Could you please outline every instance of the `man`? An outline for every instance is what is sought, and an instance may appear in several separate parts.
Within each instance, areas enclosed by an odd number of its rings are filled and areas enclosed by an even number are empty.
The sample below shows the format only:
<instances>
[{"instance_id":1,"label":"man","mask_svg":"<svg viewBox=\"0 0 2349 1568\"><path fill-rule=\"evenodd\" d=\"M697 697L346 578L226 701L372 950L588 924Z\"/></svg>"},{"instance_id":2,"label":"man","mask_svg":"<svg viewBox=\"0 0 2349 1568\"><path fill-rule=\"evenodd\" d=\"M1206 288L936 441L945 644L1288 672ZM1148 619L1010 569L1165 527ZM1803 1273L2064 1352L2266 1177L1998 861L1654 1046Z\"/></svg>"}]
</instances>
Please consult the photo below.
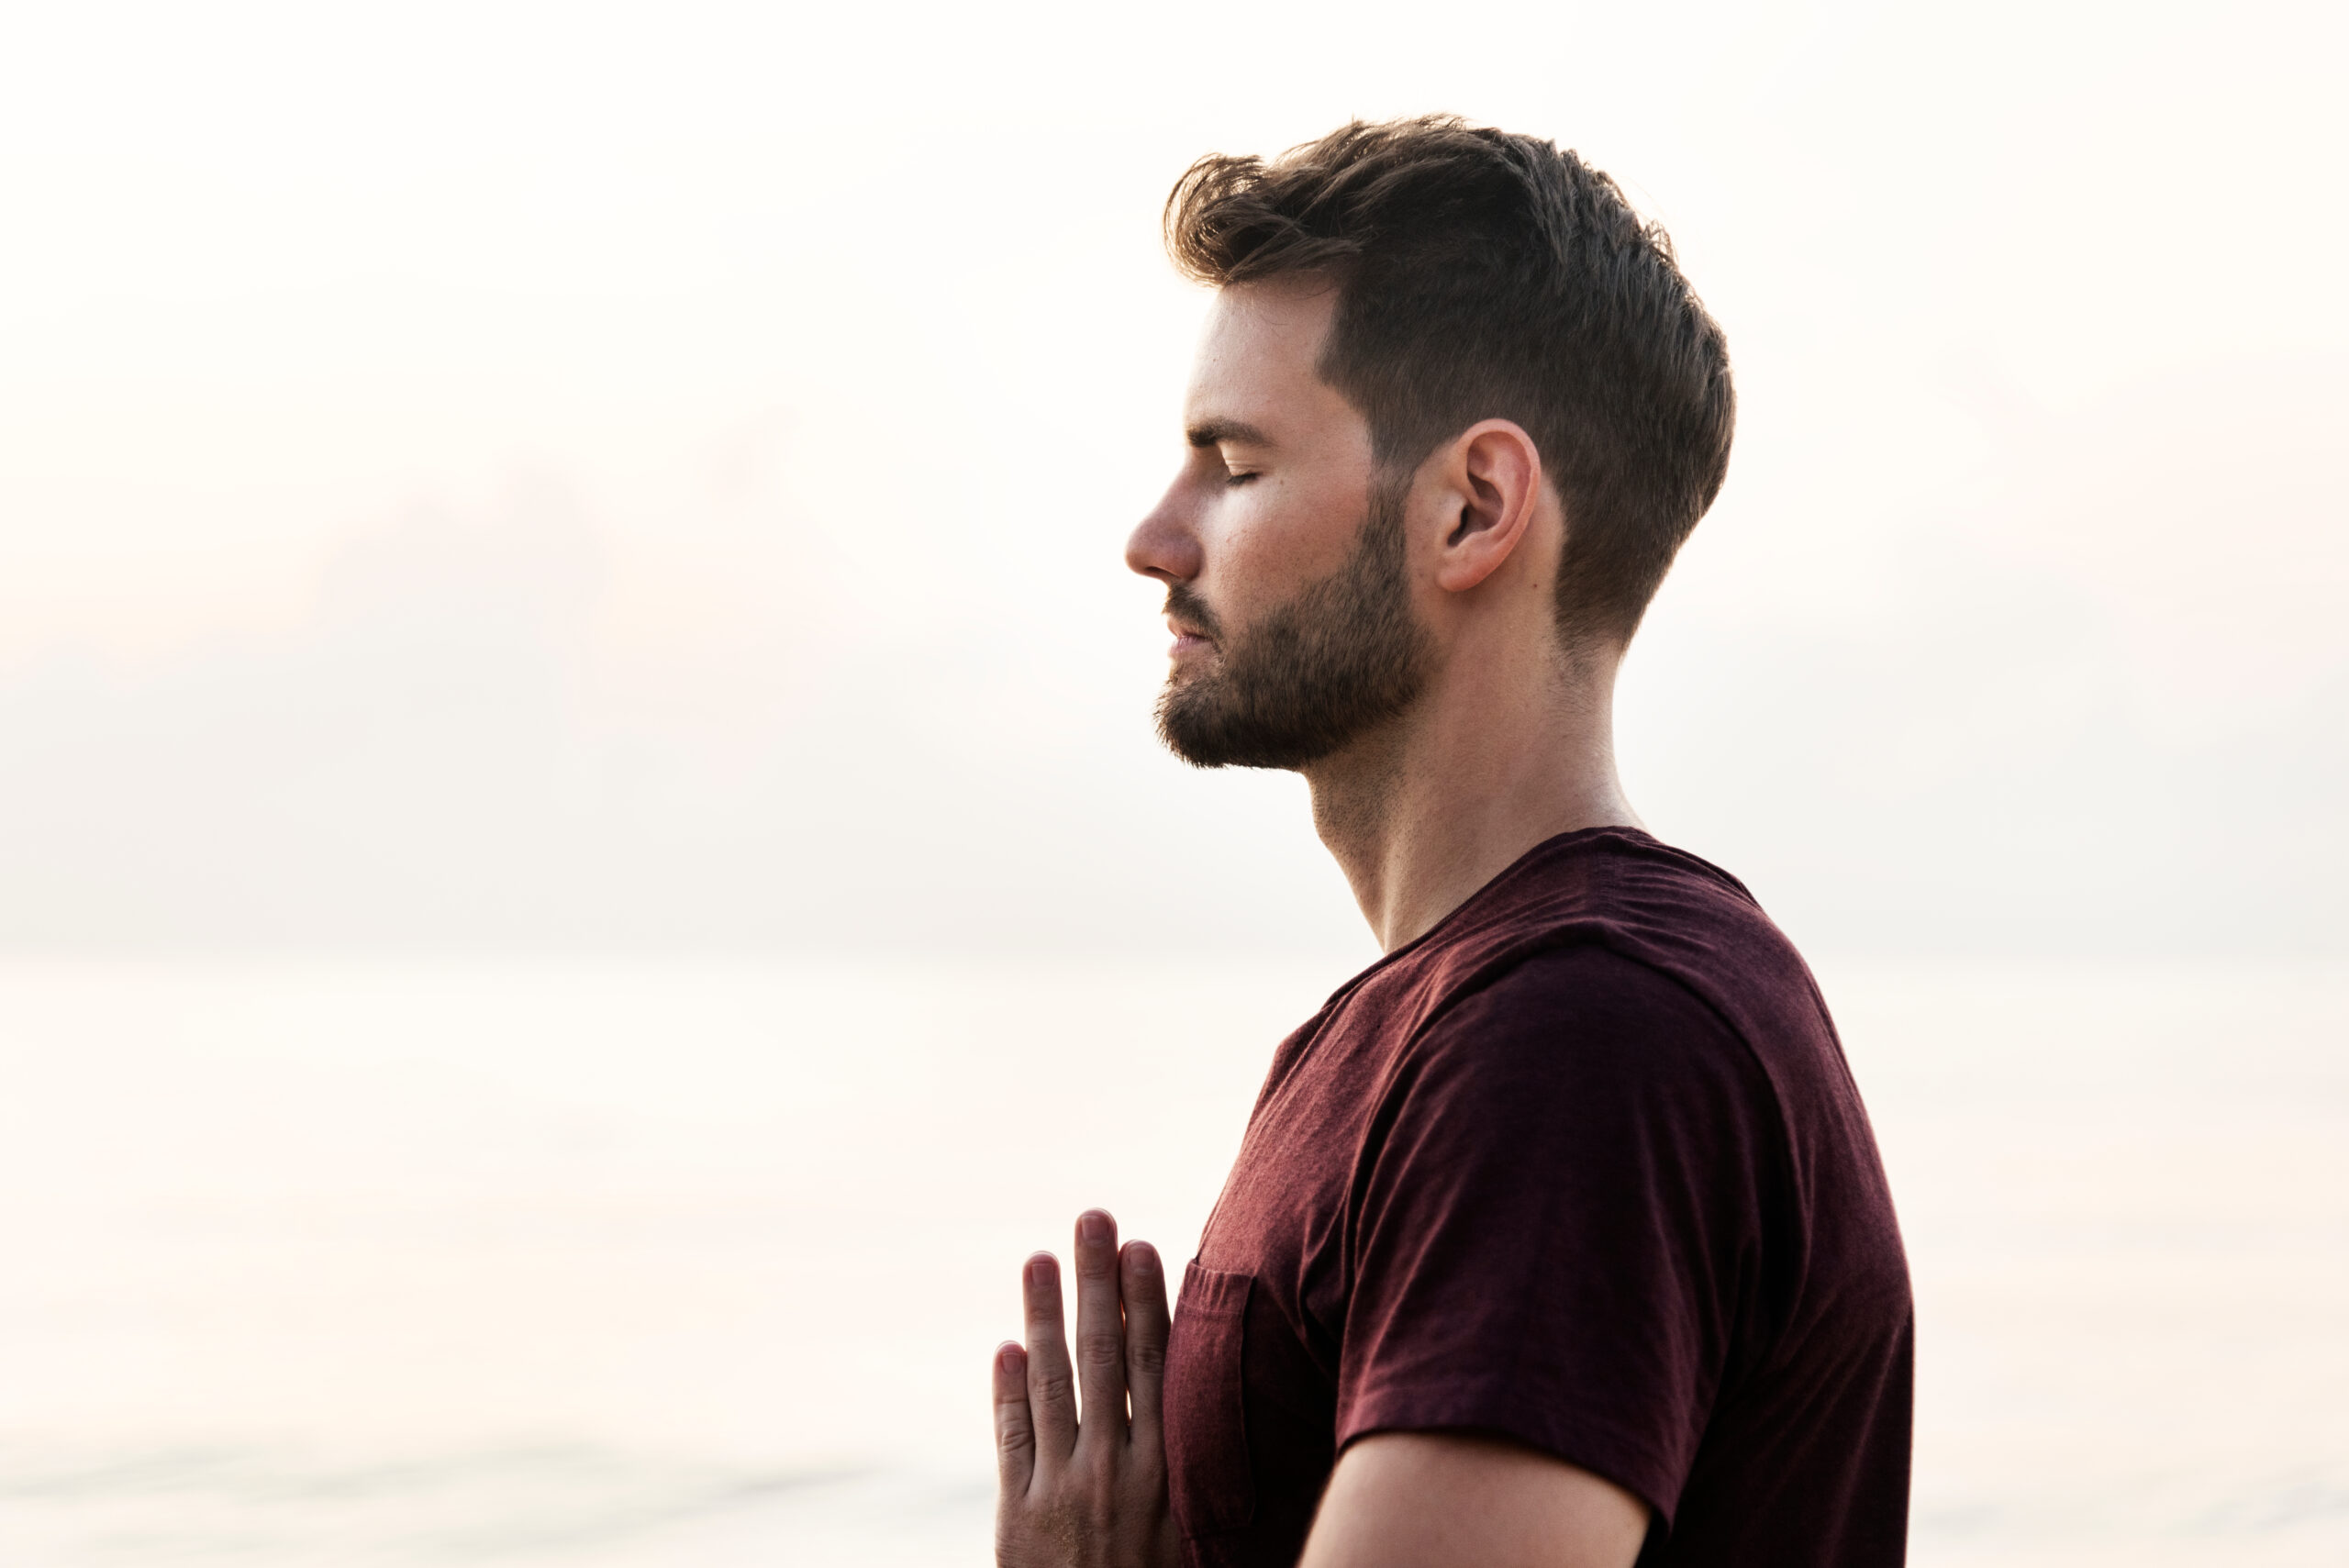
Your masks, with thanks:
<instances>
[{"instance_id":1,"label":"man","mask_svg":"<svg viewBox=\"0 0 2349 1568\"><path fill-rule=\"evenodd\" d=\"M1158 719L1165 743L1194 764L1295 768L1309 781L1316 825L1386 952L1280 1047L1171 1322L1158 1258L1095 1210L1077 1222L1075 1360L1063 1343L1058 1266L1041 1253L1026 1265L1027 1341L996 1353L1000 1563L1613 1568L1653 1564L1875 1568L1904 1555L1912 1323L1904 1256L1873 1138L1819 993L1798 957L1733 878L1644 834L1619 786L1610 749L1611 684L1647 602L1724 477L1733 416L1725 343L1671 258L1607 178L1548 144L1438 118L1350 127L1277 160L1204 159L1169 199L1166 232L1177 263L1219 291L1187 398L1188 460L1127 548L1132 569L1163 582L1174 642Z\"/></svg>"}]
</instances>

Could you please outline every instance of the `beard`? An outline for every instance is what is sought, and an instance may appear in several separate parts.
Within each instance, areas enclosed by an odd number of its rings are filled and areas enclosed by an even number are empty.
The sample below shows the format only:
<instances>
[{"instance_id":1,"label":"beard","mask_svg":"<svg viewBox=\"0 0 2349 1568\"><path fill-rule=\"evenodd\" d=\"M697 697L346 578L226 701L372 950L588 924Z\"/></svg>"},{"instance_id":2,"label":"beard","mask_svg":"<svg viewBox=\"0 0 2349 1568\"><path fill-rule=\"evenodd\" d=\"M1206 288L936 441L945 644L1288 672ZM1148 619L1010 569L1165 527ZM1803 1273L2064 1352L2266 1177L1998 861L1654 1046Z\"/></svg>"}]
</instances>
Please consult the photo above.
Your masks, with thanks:
<instances>
[{"instance_id":1,"label":"beard","mask_svg":"<svg viewBox=\"0 0 2349 1568\"><path fill-rule=\"evenodd\" d=\"M1408 709L1426 684L1431 656L1426 635L1411 612L1405 565L1404 484L1388 484L1375 492L1353 551L1340 569L1227 639L1208 606L1181 584L1170 585L1166 611L1202 629L1217 646L1219 659L1208 672L1171 676L1156 706L1156 723L1162 741L1181 759L1196 766L1299 769L1329 756Z\"/></svg>"}]
</instances>

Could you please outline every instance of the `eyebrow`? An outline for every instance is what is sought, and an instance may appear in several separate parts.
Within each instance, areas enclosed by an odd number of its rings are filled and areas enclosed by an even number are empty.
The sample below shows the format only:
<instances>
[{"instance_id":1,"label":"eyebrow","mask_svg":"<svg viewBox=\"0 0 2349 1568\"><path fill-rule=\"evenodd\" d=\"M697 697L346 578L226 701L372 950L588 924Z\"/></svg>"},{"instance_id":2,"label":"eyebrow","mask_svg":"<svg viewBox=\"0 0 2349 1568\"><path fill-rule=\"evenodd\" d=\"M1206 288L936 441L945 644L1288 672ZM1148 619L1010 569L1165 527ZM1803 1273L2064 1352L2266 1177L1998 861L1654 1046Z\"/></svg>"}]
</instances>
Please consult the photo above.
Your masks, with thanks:
<instances>
[{"instance_id":1,"label":"eyebrow","mask_svg":"<svg viewBox=\"0 0 2349 1568\"><path fill-rule=\"evenodd\" d=\"M1268 436L1256 427L1236 420L1216 419L1191 426L1186 432L1189 444L1195 448L1207 448L1227 443L1267 447L1274 444Z\"/></svg>"}]
</instances>

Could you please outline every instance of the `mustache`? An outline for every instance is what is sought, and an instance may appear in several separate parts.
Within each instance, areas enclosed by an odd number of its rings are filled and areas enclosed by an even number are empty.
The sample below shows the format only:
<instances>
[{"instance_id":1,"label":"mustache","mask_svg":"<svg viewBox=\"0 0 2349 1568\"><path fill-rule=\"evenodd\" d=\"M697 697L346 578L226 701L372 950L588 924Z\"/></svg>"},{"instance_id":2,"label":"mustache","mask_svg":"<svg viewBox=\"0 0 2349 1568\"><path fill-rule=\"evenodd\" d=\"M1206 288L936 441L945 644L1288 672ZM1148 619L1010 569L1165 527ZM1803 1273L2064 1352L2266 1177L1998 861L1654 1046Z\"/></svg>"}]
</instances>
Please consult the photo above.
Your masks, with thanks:
<instances>
[{"instance_id":1,"label":"mustache","mask_svg":"<svg viewBox=\"0 0 2349 1568\"><path fill-rule=\"evenodd\" d=\"M1219 622L1206 602L1186 585L1178 583L1169 584L1163 613L1199 630L1211 640L1220 642L1222 634Z\"/></svg>"}]
</instances>

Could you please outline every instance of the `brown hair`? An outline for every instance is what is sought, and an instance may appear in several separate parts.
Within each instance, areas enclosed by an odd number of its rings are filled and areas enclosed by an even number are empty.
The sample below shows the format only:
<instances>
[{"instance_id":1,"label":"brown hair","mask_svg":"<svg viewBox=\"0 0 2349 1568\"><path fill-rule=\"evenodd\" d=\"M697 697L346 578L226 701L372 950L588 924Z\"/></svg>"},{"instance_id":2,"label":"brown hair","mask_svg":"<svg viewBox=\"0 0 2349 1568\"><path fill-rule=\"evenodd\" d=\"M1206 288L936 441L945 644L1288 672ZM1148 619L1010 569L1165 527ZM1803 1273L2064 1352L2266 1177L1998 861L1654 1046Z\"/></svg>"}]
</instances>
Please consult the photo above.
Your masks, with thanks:
<instances>
[{"instance_id":1,"label":"brown hair","mask_svg":"<svg viewBox=\"0 0 2349 1568\"><path fill-rule=\"evenodd\" d=\"M1569 524L1557 584L1559 625L1569 644L1630 639L1682 543L1717 495L1726 472L1735 410L1725 339L1676 266L1667 235L1635 213L1612 180L1553 144L1436 116L1373 124L1357 122L1273 160L1214 155L1198 160L1174 187L1163 216L1167 248L1176 265L1195 280L1219 287L1287 274L1327 273L1341 296L1319 373L1365 416L1380 464L1391 477L1408 474L1442 441L1485 417L1510 418L1534 439Z\"/></svg>"}]
</instances>

